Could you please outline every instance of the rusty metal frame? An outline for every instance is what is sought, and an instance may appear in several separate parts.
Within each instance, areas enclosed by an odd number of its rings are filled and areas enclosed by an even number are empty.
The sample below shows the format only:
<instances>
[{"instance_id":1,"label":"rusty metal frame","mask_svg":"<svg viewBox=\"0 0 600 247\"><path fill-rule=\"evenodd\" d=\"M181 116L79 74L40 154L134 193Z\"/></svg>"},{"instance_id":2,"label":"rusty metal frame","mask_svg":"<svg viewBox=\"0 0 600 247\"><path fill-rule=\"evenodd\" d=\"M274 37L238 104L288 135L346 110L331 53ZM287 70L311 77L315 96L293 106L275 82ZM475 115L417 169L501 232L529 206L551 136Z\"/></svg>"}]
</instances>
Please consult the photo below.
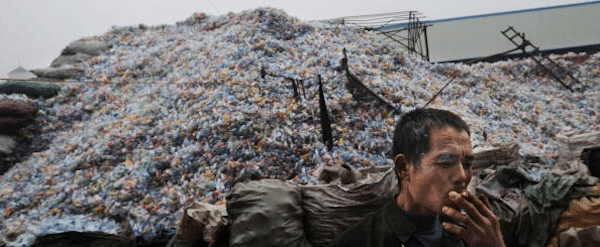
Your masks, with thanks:
<instances>
[{"instance_id":1,"label":"rusty metal frame","mask_svg":"<svg viewBox=\"0 0 600 247\"><path fill-rule=\"evenodd\" d=\"M575 84L580 84L582 83L578 80L567 70L558 65L558 64L548 57L542 55L538 47L534 46L530 41L525 38L525 34L518 32L510 25L506 30L500 32L508 39L519 49L526 55L531 58L543 69L548 73L563 86L573 92L574 90L571 86ZM564 80L569 78L572 80L569 84ZM547 61L544 65L543 61ZM555 73L556 70L559 73Z\"/></svg>"},{"instance_id":2,"label":"rusty metal frame","mask_svg":"<svg viewBox=\"0 0 600 247\"><path fill-rule=\"evenodd\" d=\"M429 61L430 57L429 52L427 36L427 27L432 26L431 24L426 24L419 19L423 17L422 14L416 11L405 11L401 12L397 12L377 14L344 17L328 20L331 24L354 25L359 26L385 36L385 38L400 45L404 49L408 50L409 54L419 56L424 60Z\"/></svg>"}]
</instances>

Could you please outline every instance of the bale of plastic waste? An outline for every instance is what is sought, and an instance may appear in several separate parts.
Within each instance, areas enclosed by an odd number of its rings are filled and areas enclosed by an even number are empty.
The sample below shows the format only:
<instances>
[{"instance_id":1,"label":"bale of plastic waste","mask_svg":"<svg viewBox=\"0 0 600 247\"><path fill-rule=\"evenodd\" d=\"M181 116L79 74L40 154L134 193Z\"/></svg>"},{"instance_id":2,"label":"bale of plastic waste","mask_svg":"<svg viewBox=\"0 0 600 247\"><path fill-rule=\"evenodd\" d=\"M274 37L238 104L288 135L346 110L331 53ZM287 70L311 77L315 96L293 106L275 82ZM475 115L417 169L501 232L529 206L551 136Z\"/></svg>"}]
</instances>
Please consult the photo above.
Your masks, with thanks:
<instances>
[{"instance_id":1,"label":"bale of plastic waste","mask_svg":"<svg viewBox=\"0 0 600 247\"><path fill-rule=\"evenodd\" d=\"M30 102L7 98L3 98L5 99L0 99L0 133L7 134L14 134L19 128L23 127L32 122L33 122L38 110L36 106Z\"/></svg>"},{"instance_id":2,"label":"bale of plastic waste","mask_svg":"<svg viewBox=\"0 0 600 247\"><path fill-rule=\"evenodd\" d=\"M201 203L196 203L186 208L185 210L178 228L177 234L171 239L167 245L167 247L184 247L199 246L207 244L212 244L212 246L221 246L226 241L220 241L227 232L227 209L225 205L217 205Z\"/></svg>"},{"instance_id":3,"label":"bale of plastic waste","mask_svg":"<svg viewBox=\"0 0 600 247\"><path fill-rule=\"evenodd\" d=\"M66 64L75 64L84 62L92 57L91 55L85 53L77 52L76 54L70 55L61 55L53 60L51 63L50 67L59 67Z\"/></svg>"},{"instance_id":4,"label":"bale of plastic waste","mask_svg":"<svg viewBox=\"0 0 600 247\"><path fill-rule=\"evenodd\" d=\"M30 97L35 98L43 97L44 98L51 98L57 95L60 90L60 86L56 84L52 83L45 82L25 81L7 81L7 82L0 84L0 93L5 94L24 94Z\"/></svg>"},{"instance_id":5,"label":"bale of plastic waste","mask_svg":"<svg viewBox=\"0 0 600 247\"><path fill-rule=\"evenodd\" d=\"M368 215L377 211L385 204L391 201L398 192L397 181L393 168L387 167L372 167L361 169L356 173L348 166L340 166L339 179L334 178L329 182L325 184L300 186L303 194L302 206L306 213L305 220L305 230L308 240L315 246L328 246L330 241L347 228L354 225ZM352 178L347 178L356 175L360 177Z\"/></svg>"},{"instance_id":6,"label":"bale of plastic waste","mask_svg":"<svg viewBox=\"0 0 600 247\"><path fill-rule=\"evenodd\" d=\"M120 247L135 246L136 239L130 226L127 219L120 216L112 218L94 219L81 215L61 215L63 216L51 217L38 221L34 221L28 224L12 224L7 227L7 230L0 239L0 247L4 241L9 246L59 247L84 246Z\"/></svg>"},{"instance_id":7,"label":"bale of plastic waste","mask_svg":"<svg viewBox=\"0 0 600 247\"><path fill-rule=\"evenodd\" d=\"M83 73L83 69L81 66L71 65L63 65L59 67L50 67L46 68L32 69L31 72L35 74L37 77L41 78L56 79L61 80L75 78L80 77Z\"/></svg>"},{"instance_id":8,"label":"bale of plastic waste","mask_svg":"<svg viewBox=\"0 0 600 247\"><path fill-rule=\"evenodd\" d=\"M262 247L276 246L295 247L308 247L312 246L305 237L304 233L302 220L304 213L301 206L302 202L301 190L295 185L275 179L265 179L263 180L237 183L227 196L227 209L229 217L230 241L230 247L236 247L243 246L247 247L251 246Z\"/></svg>"},{"instance_id":9,"label":"bale of plastic waste","mask_svg":"<svg viewBox=\"0 0 600 247\"><path fill-rule=\"evenodd\" d=\"M564 164L569 163L572 161L578 160L582 157L582 153L587 149L595 149L600 148L600 131L586 132L571 131L567 132L560 133L556 135L558 144L559 164Z\"/></svg>"},{"instance_id":10,"label":"bale of plastic waste","mask_svg":"<svg viewBox=\"0 0 600 247\"><path fill-rule=\"evenodd\" d=\"M112 44L103 41L91 40L81 40L70 43L67 47L65 47L61 53L61 55L74 55L78 53L83 53L95 56L99 55L104 52L112 48Z\"/></svg>"}]
</instances>

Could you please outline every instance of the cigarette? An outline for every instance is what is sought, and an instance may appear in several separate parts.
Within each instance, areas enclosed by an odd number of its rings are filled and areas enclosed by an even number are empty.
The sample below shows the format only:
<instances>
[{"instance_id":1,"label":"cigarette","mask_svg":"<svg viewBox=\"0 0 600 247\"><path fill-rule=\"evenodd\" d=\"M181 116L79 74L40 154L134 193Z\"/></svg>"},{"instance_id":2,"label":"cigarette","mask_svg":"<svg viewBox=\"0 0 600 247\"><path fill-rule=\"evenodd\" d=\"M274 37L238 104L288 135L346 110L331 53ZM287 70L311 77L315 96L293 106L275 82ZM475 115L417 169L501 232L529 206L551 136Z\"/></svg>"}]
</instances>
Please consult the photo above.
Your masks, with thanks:
<instances>
[{"instance_id":1,"label":"cigarette","mask_svg":"<svg viewBox=\"0 0 600 247\"><path fill-rule=\"evenodd\" d=\"M463 197L466 197L464 198L468 197L468 191L466 190L462 190L460 191L455 191L455 192Z\"/></svg>"}]
</instances>

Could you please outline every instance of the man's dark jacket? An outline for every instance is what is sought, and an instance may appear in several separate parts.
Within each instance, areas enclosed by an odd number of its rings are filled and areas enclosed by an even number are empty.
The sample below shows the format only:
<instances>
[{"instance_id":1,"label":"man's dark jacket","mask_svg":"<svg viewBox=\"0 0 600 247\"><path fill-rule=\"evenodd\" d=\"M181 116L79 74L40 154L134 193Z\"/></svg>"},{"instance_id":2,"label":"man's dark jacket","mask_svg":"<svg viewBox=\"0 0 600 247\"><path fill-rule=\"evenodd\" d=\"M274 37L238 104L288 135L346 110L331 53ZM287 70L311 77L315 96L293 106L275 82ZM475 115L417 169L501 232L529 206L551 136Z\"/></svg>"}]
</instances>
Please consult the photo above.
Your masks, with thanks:
<instances>
[{"instance_id":1,"label":"man's dark jacket","mask_svg":"<svg viewBox=\"0 0 600 247\"><path fill-rule=\"evenodd\" d=\"M332 243L331 247L390 247L403 246L411 237L417 228L399 209L395 201L388 203L380 210L374 214L369 216L354 226L348 229L338 236ZM449 232L445 231L443 233L444 247L464 247L468 246L455 235ZM441 221L450 221L451 219L447 217L441 217Z\"/></svg>"}]
</instances>

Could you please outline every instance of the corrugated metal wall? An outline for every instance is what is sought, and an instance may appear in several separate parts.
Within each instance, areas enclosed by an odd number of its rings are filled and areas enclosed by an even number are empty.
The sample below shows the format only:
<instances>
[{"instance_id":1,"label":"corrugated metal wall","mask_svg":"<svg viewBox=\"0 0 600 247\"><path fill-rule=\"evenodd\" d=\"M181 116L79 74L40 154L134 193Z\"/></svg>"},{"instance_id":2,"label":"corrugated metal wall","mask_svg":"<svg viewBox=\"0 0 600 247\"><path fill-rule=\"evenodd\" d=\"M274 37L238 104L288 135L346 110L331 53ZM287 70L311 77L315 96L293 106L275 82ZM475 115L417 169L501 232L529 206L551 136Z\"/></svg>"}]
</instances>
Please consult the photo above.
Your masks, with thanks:
<instances>
[{"instance_id":1,"label":"corrugated metal wall","mask_svg":"<svg viewBox=\"0 0 600 247\"><path fill-rule=\"evenodd\" d=\"M600 1L512 12L433 21L429 22L434 25L427 29L430 55L430 62L460 60L487 56L515 48L513 44L499 32L513 26L518 32L525 33L525 37L542 50L547 50L590 45L600 45Z\"/></svg>"}]
</instances>

